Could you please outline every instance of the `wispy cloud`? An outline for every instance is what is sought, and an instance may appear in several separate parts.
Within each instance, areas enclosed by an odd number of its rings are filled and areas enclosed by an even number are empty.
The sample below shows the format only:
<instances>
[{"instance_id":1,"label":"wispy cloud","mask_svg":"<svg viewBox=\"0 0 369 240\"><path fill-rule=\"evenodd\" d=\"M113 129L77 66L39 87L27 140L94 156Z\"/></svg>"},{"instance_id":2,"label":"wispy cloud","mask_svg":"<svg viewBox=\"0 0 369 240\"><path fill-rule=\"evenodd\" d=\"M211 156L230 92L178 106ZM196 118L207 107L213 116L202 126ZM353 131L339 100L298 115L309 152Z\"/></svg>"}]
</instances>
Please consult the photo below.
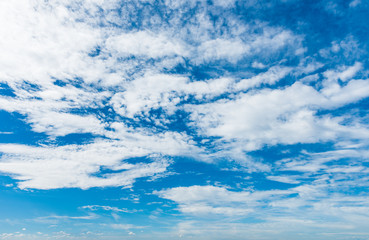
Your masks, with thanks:
<instances>
[{"instance_id":1,"label":"wispy cloud","mask_svg":"<svg viewBox=\"0 0 369 240\"><path fill-rule=\"evenodd\" d=\"M92 205L86 205L88 206L84 206L80 207L83 209L87 209L92 211L96 211L100 210L116 212L127 213L137 212L133 210L129 210L124 208L120 208L109 206Z\"/></svg>"}]
</instances>

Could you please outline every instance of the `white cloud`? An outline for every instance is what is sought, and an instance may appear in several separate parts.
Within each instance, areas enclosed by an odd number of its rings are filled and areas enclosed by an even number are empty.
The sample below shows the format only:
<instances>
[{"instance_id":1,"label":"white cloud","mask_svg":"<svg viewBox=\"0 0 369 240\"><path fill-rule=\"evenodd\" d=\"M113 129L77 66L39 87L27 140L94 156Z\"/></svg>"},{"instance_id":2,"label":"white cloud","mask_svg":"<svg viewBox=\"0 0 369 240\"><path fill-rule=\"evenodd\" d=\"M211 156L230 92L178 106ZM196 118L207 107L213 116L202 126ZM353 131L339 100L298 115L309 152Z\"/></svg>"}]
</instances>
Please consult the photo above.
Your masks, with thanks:
<instances>
[{"instance_id":1,"label":"white cloud","mask_svg":"<svg viewBox=\"0 0 369 240\"><path fill-rule=\"evenodd\" d=\"M343 60L340 62L346 63L350 61L357 61L364 53L365 55L365 50L361 48L359 42L350 34L342 40L338 42L339 41L334 41L331 43L331 47L322 49L318 52L323 58L328 59L333 59L337 57Z\"/></svg>"},{"instance_id":2,"label":"white cloud","mask_svg":"<svg viewBox=\"0 0 369 240\"><path fill-rule=\"evenodd\" d=\"M198 49L199 53L198 54L201 59L206 62L211 61L222 59L225 59L233 63L235 63L250 52L250 47L239 40L233 40L233 41L225 39L215 39L204 42L200 45Z\"/></svg>"},{"instance_id":3,"label":"white cloud","mask_svg":"<svg viewBox=\"0 0 369 240\"><path fill-rule=\"evenodd\" d=\"M251 150L259 148L264 143L274 144L279 142L286 143L295 143L300 141L309 142L314 142L321 138L330 138L328 134L320 131L327 127L323 120L314 119L311 111L304 110L306 97L319 102L319 96L312 88L298 84L294 85L284 90L263 90L254 94L240 94L235 101L220 101L213 103L188 107L192 114L192 118L201 129L208 135L221 136L227 139L246 139L245 148ZM320 137L317 133L320 132Z\"/></svg>"},{"instance_id":4,"label":"white cloud","mask_svg":"<svg viewBox=\"0 0 369 240\"><path fill-rule=\"evenodd\" d=\"M139 226L131 224L110 224L109 226L114 229L124 230L137 229L141 229L146 227L143 226ZM131 235L133 234L128 234Z\"/></svg>"},{"instance_id":5,"label":"white cloud","mask_svg":"<svg viewBox=\"0 0 369 240\"><path fill-rule=\"evenodd\" d=\"M336 81L339 79L343 80L341 81L346 81L354 77L362 68L362 63L358 62L356 62L353 66L347 67L348 66L343 66L342 69L334 70L329 70L324 73L324 75L327 79L328 82Z\"/></svg>"},{"instance_id":6,"label":"white cloud","mask_svg":"<svg viewBox=\"0 0 369 240\"><path fill-rule=\"evenodd\" d=\"M340 72L336 73L334 77L329 73L323 81L324 87L318 91L312 87L297 82L282 89L268 89L256 90L237 95L234 99L225 100L199 105L187 105L186 110L190 112L194 127L198 128L205 135L222 137L227 140L237 140L243 145L245 150L255 150L266 144L273 145L280 143L284 144L309 143L332 140L342 137L353 138L365 138L369 135L366 125L341 125L342 118L335 118L327 115L315 116L316 109L332 109L369 97L369 80L352 80L342 87L337 81L339 76L346 80L356 74L362 66L358 62L352 67L347 68ZM265 81L275 82L289 72L285 69L280 70L272 70L258 75L250 79L243 80L236 85L240 89L259 85Z\"/></svg>"},{"instance_id":7,"label":"white cloud","mask_svg":"<svg viewBox=\"0 0 369 240\"><path fill-rule=\"evenodd\" d=\"M123 208L125 209L109 206L93 205L86 205L88 206L83 206L80 208L84 209L88 209L92 211L96 211L101 209L105 211L120 212L125 213L129 213L134 212L130 210Z\"/></svg>"},{"instance_id":8,"label":"white cloud","mask_svg":"<svg viewBox=\"0 0 369 240\"><path fill-rule=\"evenodd\" d=\"M208 205L204 203L193 203L195 204L187 205L180 205L179 209L182 213L196 215L218 214L222 215L235 217L236 216L244 216L254 211L252 208L232 207L224 207L220 206L214 207Z\"/></svg>"},{"instance_id":9,"label":"white cloud","mask_svg":"<svg viewBox=\"0 0 369 240\"><path fill-rule=\"evenodd\" d=\"M44 223L55 223L55 224L62 220L62 221L71 220L90 220L98 218L98 216L93 214L89 214L91 215L78 216L74 216L58 215L53 215L42 217L35 218L34 221Z\"/></svg>"},{"instance_id":10,"label":"white cloud","mask_svg":"<svg viewBox=\"0 0 369 240\"><path fill-rule=\"evenodd\" d=\"M72 13L67 10L66 6L61 5L49 7L47 3L43 3L35 1L18 1L16 2L2 2L0 8L1 23L3 23L0 32L4 36L0 41L1 51L5 57L2 57L0 61L1 76L3 81L10 81L26 79L31 82L44 83L50 81L50 76L73 79L77 75L82 75L88 64L93 64L85 58L90 50L99 43L101 36L99 32L82 22L75 22Z\"/></svg>"},{"instance_id":11,"label":"white cloud","mask_svg":"<svg viewBox=\"0 0 369 240\"><path fill-rule=\"evenodd\" d=\"M102 28L97 21L105 21L104 16L99 16L99 9L107 12L117 7L116 2L105 3L98 1L81 2L65 1L59 3L19 1L15 3L2 3L2 16L8 24L2 28L3 34L1 49L5 60L0 63L2 78L15 92L16 98L0 98L2 109L13 112L19 112L27 116L26 120L36 132L43 132L52 136L62 136L72 133L91 133L103 136L106 124L95 116L87 114L71 114L87 108L101 109L108 99L114 95L108 104L125 117L133 117L138 114L162 107L170 114L174 112L178 103L192 94L197 98L219 95L228 90L233 80L229 78L211 79L207 81L189 82L186 76L176 76L160 74L162 68L175 65L178 59L173 56L187 57L194 60L199 58L212 59L224 59L232 62L240 60L251 48L254 54L266 48L278 49L287 45L296 45L297 37L287 30L265 28L262 34L248 34L246 39L230 36L215 38L209 35L203 35L211 26L203 11L195 16L207 21L199 21L202 25L196 30L193 22L185 27L188 31L197 31L202 37L191 42L183 32L178 33L169 27L166 31L128 31L123 33L113 28ZM140 66L146 57L153 58L165 58L133 75L133 79L127 80L128 76ZM101 53L95 57L88 55L98 47ZM117 86L113 91L97 91L96 88L107 88ZM61 80L66 86L54 86L55 80ZM166 123L164 118L153 121L159 125ZM137 59L118 60L122 57L133 56ZM239 35L248 29L237 28ZM79 81L81 86L77 87L72 86ZM35 86L30 89L29 84Z\"/></svg>"},{"instance_id":12,"label":"white cloud","mask_svg":"<svg viewBox=\"0 0 369 240\"><path fill-rule=\"evenodd\" d=\"M102 135L103 131L104 125L97 119L93 115L81 116L72 114L55 112L49 112L38 115L33 112L31 116L27 121L32 125L33 131L37 132L46 133L53 136L64 136L71 133L90 133Z\"/></svg>"},{"instance_id":13,"label":"white cloud","mask_svg":"<svg viewBox=\"0 0 369 240\"><path fill-rule=\"evenodd\" d=\"M141 78L137 78L132 82L128 84L125 91L115 94L110 101L116 112L123 116L133 118L138 115L148 115L149 111L154 109L163 108L169 116L179 109L177 105L188 98L190 96L194 96L196 99L209 98L217 96L231 89L233 79L227 78L213 79L206 81L198 81L190 82L188 78L183 76L163 74L147 74Z\"/></svg>"},{"instance_id":14,"label":"white cloud","mask_svg":"<svg viewBox=\"0 0 369 240\"><path fill-rule=\"evenodd\" d=\"M362 166L354 164L360 164L362 160L367 158L369 156L369 152L363 147L356 149L341 149L332 151L315 153L304 152L301 158L284 159L276 163L281 170L294 171L309 172L314 173L323 170L327 172L338 172L355 173L360 172L364 174L367 170ZM331 163L345 158L349 158L352 165L332 165L328 166L327 163ZM343 166L346 169L342 169Z\"/></svg>"},{"instance_id":15,"label":"white cloud","mask_svg":"<svg viewBox=\"0 0 369 240\"><path fill-rule=\"evenodd\" d=\"M0 235L0 239L18 239L33 240L37 240L58 239L72 239L76 240L76 239L80 240L88 238L101 239L105 239L110 236L100 234L102 233L96 232L92 232L90 231L78 233L69 233L66 231L64 231L60 230L62 231L52 232L46 232L22 233L18 232L8 233L1 233Z\"/></svg>"},{"instance_id":16,"label":"white cloud","mask_svg":"<svg viewBox=\"0 0 369 240\"><path fill-rule=\"evenodd\" d=\"M223 187L207 186L192 186L188 187L180 187L159 191L155 191L154 193L163 198L169 199L178 203L180 211L187 214L200 215L217 214L229 216L244 216L255 211L255 208L260 205L259 201L263 201L267 199L272 200L275 196L291 194L291 191L274 191L254 192L244 191L238 192L234 191L230 191Z\"/></svg>"},{"instance_id":17,"label":"white cloud","mask_svg":"<svg viewBox=\"0 0 369 240\"><path fill-rule=\"evenodd\" d=\"M101 135L103 133L105 124L103 123L93 115L89 114L74 114L63 112L75 108L79 103L79 101L85 101L86 105L93 99L86 99L86 96L78 96L73 100L70 95L65 97L67 97L69 101L56 101L49 98L44 100L35 100L31 98L21 98L16 100L9 98L0 98L1 107L0 108L10 112L18 112L27 115L27 121L32 127L34 132L43 132L53 136L63 136L72 133L92 133ZM94 97L97 94L90 94L90 97ZM96 96L97 100L101 96ZM89 106L93 107L93 103Z\"/></svg>"},{"instance_id":18,"label":"white cloud","mask_svg":"<svg viewBox=\"0 0 369 240\"><path fill-rule=\"evenodd\" d=\"M327 114L316 115L319 110L331 110L369 97L369 80L359 78L365 75L364 64L360 62L327 70L321 75L315 71L325 65L305 57L297 67L290 67L286 58L301 58L304 52L303 37L285 28L268 26L266 22L245 23L231 15L214 22L207 11L218 7L207 8L207 1L191 1L187 5L178 1L165 1L175 15L164 21L150 11L139 30L128 30L128 23L136 22L137 9L121 6L115 1L68 1L53 2L20 0L0 3L0 50L2 54L0 61L0 79L14 91L15 97L0 97L0 108L5 111L21 113L34 132L44 133L55 138L73 133L92 133L102 139L91 139L88 144L59 146L47 145L30 146L11 144L0 144L1 159L0 171L18 181L18 187L44 189L81 187L130 186L139 178L164 176L171 161L162 156L190 156L210 162L216 158L244 160L243 166L270 173L272 169L301 171L306 175L300 177L268 176L269 180L295 184L303 181L317 171L326 174L355 176L368 171L357 161L348 166L336 165L328 167L333 158L321 155L307 159L288 159L277 163L277 167L264 162L257 163L245 156L245 152L259 149L266 145L309 143L333 141L347 142L369 138L368 126L349 115L335 116ZM323 187L314 190L314 186L307 186L279 192L238 192L211 186L193 186L186 188L176 188L156 192L159 196L176 201L183 213L204 215L211 213L227 216L244 216L255 212L253 207L263 206L266 197L270 200L293 193L318 196L324 195ZM188 135L170 130L168 116L172 117L177 110L186 110L193 122L188 125L194 135L205 137L218 136L218 140L211 142L209 149L199 149ZM331 48L320 51L321 57L326 58L340 54L347 58L359 55L358 43L349 37L340 42L332 42ZM222 74L203 80L189 77L189 72L208 63ZM226 66L235 66L241 61L252 68L239 75L228 71ZM84 208L120 212L126 210L107 206L91 205ZM296 79L296 83L276 88L276 83L288 76ZM125 121L140 124L141 118L151 123L153 127L128 127ZM199 5L194 15L183 24L182 19L187 9ZM214 5L226 8L234 6L234 0L216 0ZM170 74L178 64L188 67L185 74ZM127 162L133 157L149 157L147 162ZM294 198L295 206L307 206L306 199ZM292 201L280 200L271 204L287 207ZM159 117L149 113L160 108L164 111ZM307 86L316 82L323 77L322 86ZM148 5L136 1L138 8L147 9ZM365 153L351 152L346 156L353 157ZM196 104L181 105L193 98ZM352 1L350 6L355 7L361 1ZM216 61L222 62L219 66L212 66ZM343 210L357 211L347 207ZM168 129L159 134L159 129ZM337 7L331 3L332 11ZM227 98L217 99L224 94ZM203 154L207 150L213 154Z\"/></svg>"},{"instance_id":19,"label":"white cloud","mask_svg":"<svg viewBox=\"0 0 369 240\"><path fill-rule=\"evenodd\" d=\"M352 0L354 1L350 2L349 7L355 7L359 5L360 3L361 5L361 0Z\"/></svg>"},{"instance_id":20,"label":"white cloud","mask_svg":"<svg viewBox=\"0 0 369 240\"><path fill-rule=\"evenodd\" d=\"M365 229L364 224L360 224L360 227L356 227L343 222L336 222L328 223L317 220L308 220L297 217L281 217L279 218L271 218L270 221L241 223L237 222L213 221L189 220L184 220L177 224L172 233L174 238L179 237L182 239L191 239L195 238L208 239L223 239L227 238L238 239L245 239L245 236L250 239L274 239L278 240L309 239L314 235L314 239L322 240L327 239L327 236L333 235L333 238L340 237L346 238L350 236L357 236L358 238L369 235Z\"/></svg>"},{"instance_id":21,"label":"white cloud","mask_svg":"<svg viewBox=\"0 0 369 240\"><path fill-rule=\"evenodd\" d=\"M0 132L0 134L8 135L13 134L13 132Z\"/></svg>"},{"instance_id":22,"label":"white cloud","mask_svg":"<svg viewBox=\"0 0 369 240\"><path fill-rule=\"evenodd\" d=\"M176 104L180 102L180 96L178 96L178 91L181 91L180 87L186 84L187 78L180 76L176 76L160 74L161 75L148 75L141 78L137 79L127 86L127 90L122 93L118 93L111 98L111 103L117 112L123 116L132 117L136 114L138 114L142 111L148 112L149 110L163 107L167 110L173 110Z\"/></svg>"},{"instance_id":23,"label":"white cloud","mask_svg":"<svg viewBox=\"0 0 369 240\"><path fill-rule=\"evenodd\" d=\"M249 34L245 39L237 38L230 38L232 39L222 38L210 39L202 42L196 50L195 57L195 63L208 62L216 60L226 60L232 63L236 63L243 58L249 58L255 56L271 55L284 47L295 49L296 52L300 47L300 37L293 34L289 31L285 30L270 28L264 28L262 34Z\"/></svg>"},{"instance_id":24,"label":"white cloud","mask_svg":"<svg viewBox=\"0 0 369 240\"><path fill-rule=\"evenodd\" d=\"M119 56L142 56L152 58L158 58L168 56L172 56L176 55L185 56L189 54L186 51L186 46L179 42L175 42L171 39L162 34L156 34L142 31L136 32L123 34L111 37L106 40L106 51L114 54L115 50Z\"/></svg>"},{"instance_id":25,"label":"white cloud","mask_svg":"<svg viewBox=\"0 0 369 240\"><path fill-rule=\"evenodd\" d=\"M252 66L253 68L262 69L266 68L267 66L260 62L254 61L252 64Z\"/></svg>"},{"instance_id":26,"label":"white cloud","mask_svg":"<svg viewBox=\"0 0 369 240\"><path fill-rule=\"evenodd\" d=\"M3 153L0 165L0 171L11 176L15 179L19 180L18 185L21 188L35 188L42 189L65 188L74 188L76 187L86 189L92 187L115 186L131 186L137 178L149 177L159 173L165 172L170 163L166 158L152 154L175 155L187 155L196 154L197 149L192 147L179 135L171 135L166 133L154 136L150 136L135 134L128 138L122 138L122 140L107 141L101 140L85 145L49 146L35 147L11 144L6 144L0 145L0 151ZM123 161L130 158L147 156L151 155L152 162L146 163L127 164ZM118 170L114 173L100 173L102 169ZM97 176L99 172L101 176Z\"/></svg>"},{"instance_id":27,"label":"white cloud","mask_svg":"<svg viewBox=\"0 0 369 240\"><path fill-rule=\"evenodd\" d=\"M206 201L218 203L223 201L230 202L234 201L239 202L246 201L251 194L248 192L231 192L224 188L212 186L192 186L190 187L181 187L173 188L165 191L157 192L155 193L160 195L159 196L176 201L182 203Z\"/></svg>"},{"instance_id":28,"label":"white cloud","mask_svg":"<svg viewBox=\"0 0 369 240\"><path fill-rule=\"evenodd\" d=\"M167 176L172 156L187 156L209 162L219 159L237 161L234 171L261 171L266 179L276 182L268 188L283 183L291 188L284 190L258 190L252 188L252 176L248 190L211 186L175 187L153 192L158 196L175 202L186 219L203 218L208 221L187 221L179 223L177 229L181 237L212 239L262 238L285 239L288 232L297 239L324 239L325 234L336 234L343 229L365 235L369 218L367 196L362 192L360 196L346 196L357 187L367 189L369 180L366 160L369 156L366 142L369 135L366 115L334 110L369 97L369 86L364 61L357 60L362 51L358 42L352 36L332 44L315 55L305 56L304 37L282 27L273 27L264 22L245 23L243 19L228 14L236 2L232 0L213 0L215 7L208 5L208 1L165 1L169 9L163 9L162 15L171 12L165 20L150 8L153 1L133 1L121 6L121 1L87 0L65 0L57 1L0 1L0 52L0 80L11 88L15 96L0 96L0 108L5 111L20 113L33 132L44 133L54 140L45 145L36 142L34 146L15 144L0 144L0 172L16 180L21 189L33 188L38 189L110 187L130 187L140 178L152 180ZM276 161L256 160L247 152L281 144L317 143L332 142L334 151L316 153L301 151L300 155ZM88 212L109 211L117 223L101 225L135 235L131 230L144 227L121 223L118 214L135 211L106 205L88 205L81 207ZM84 144L58 146L58 138L73 133L90 133L94 136ZM97 214L79 216L52 215L35 220L40 222L94 220ZM176 123L176 110L186 111L192 122L180 122L181 126L172 127L170 123ZM17 233L2 233L0 238L41 239L34 236ZM60 231L43 238L77 239L79 237ZM259 8L274 6L254 1L238 1L236 6L256 4ZM327 6L332 13L342 14L340 6L331 1ZM356 8L362 1L357 0L346 3ZM309 235L309 228L319 232L321 236ZM212 18L209 13L223 12L218 18ZM132 194L133 202L145 201ZM198 137L205 137L204 141L197 143L193 141ZM164 111L156 116L150 113L159 109ZM316 59L329 60L327 66ZM251 222L246 224L238 223L245 218ZM133 23L141 26L130 30ZM289 175L291 171L297 171L296 175Z\"/></svg>"},{"instance_id":29,"label":"white cloud","mask_svg":"<svg viewBox=\"0 0 369 240\"><path fill-rule=\"evenodd\" d=\"M288 67L281 67L276 66L269 68L266 72L262 73L261 73L249 79L244 79L238 82L235 87L238 90L247 90L247 89L261 86L263 84L273 85L274 84L278 81L285 77L286 75L292 71L292 69Z\"/></svg>"},{"instance_id":30,"label":"white cloud","mask_svg":"<svg viewBox=\"0 0 369 240\"><path fill-rule=\"evenodd\" d=\"M332 185L332 181L325 176L321 176L315 181L286 190L256 191L231 191L224 188L209 186L197 186L173 188L156 192L160 197L172 200L178 203L178 210L187 215L200 215L205 216L211 214L208 220L199 219L195 221L181 221L173 231L184 237L199 236L211 236L208 234L215 234L210 238L215 239L222 236L233 236L232 239L242 239L246 233L256 238L265 237L269 234L276 239L285 239L286 234L292 238L297 235L302 236L301 232L306 233L306 239L310 238L312 233L316 234L327 231L340 233L344 229L359 232L365 235L367 231L364 223L369 217L367 213L368 201L365 196L347 196L340 191L349 187L339 178L340 185ZM244 223L238 223L242 216L257 220ZM229 223L232 218L236 221ZM325 239L323 235L320 239Z\"/></svg>"},{"instance_id":31,"label":"white cloud","mask_svg":"<svg viewBox=\"0 0 369 240\"><path fill-rule=\"evenodd\" d=\"M299 184L300 182L301 181L296 180L296 176L287 176L289 175L284 176L278 175L280 176L267 176L267 179L274 181L285 183L294 184Z\"/></svg>"},{"instance_id":32,"label":"white cloud","mask_svg":"<svg viewBox=\"0 0 369 240\"><path fill-rule=\"evenodd\" d=\"M235 0L215 0L213 1L214 5L223 7L227 8L228 7L233 7L235 3Z\"/></svg>"}]
</instances>

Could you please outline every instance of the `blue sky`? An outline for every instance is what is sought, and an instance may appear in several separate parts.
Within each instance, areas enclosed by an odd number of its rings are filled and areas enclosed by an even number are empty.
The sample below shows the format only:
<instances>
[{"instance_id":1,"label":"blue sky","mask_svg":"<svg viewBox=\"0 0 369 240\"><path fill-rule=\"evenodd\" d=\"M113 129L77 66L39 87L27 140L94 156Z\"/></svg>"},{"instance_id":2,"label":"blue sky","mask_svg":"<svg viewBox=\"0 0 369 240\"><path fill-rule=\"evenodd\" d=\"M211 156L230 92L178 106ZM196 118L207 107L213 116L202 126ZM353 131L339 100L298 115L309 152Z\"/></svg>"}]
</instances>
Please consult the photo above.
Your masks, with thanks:
<instances>
[{"instance_id":1,"label":"blue sky","mask_svg":"<svg viewBox=\"0 0 369 240\"><path fill-rule=\"evenodd\" d=\"M0 239L94 239L98 240L137 239L368 239L369 205L369 64L368 60L369 4L365 0L319 1L275 0L271 1L203 0L143 0L125 1L79 0L39 1L39 0L0 1Z\"/></svg>"}]
</instances>

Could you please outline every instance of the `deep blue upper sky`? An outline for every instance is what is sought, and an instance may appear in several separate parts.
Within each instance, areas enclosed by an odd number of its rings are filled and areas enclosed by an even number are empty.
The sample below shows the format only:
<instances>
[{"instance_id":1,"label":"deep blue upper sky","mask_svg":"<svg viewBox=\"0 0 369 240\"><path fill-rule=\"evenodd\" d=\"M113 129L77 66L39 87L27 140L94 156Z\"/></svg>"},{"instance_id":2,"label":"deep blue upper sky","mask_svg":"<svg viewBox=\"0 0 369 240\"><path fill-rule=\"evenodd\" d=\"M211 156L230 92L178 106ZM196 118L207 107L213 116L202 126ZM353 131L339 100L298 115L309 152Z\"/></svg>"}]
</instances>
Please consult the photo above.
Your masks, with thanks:
<instances>
[{"instance_id":1,"label":"deep blue upper sky","mask_svg":"<svg viewBox=\"0 0 369 240\"><path fill-rule=\"evenodd\" d=\"M98 0L26 1L0 1L0 239L102 239L284 239L368 239L369 205L369 120L369 64L368 60L369 4L364 0L343 1L253 0L162 0L102 1Z\"/></svg>"}]
</instances>

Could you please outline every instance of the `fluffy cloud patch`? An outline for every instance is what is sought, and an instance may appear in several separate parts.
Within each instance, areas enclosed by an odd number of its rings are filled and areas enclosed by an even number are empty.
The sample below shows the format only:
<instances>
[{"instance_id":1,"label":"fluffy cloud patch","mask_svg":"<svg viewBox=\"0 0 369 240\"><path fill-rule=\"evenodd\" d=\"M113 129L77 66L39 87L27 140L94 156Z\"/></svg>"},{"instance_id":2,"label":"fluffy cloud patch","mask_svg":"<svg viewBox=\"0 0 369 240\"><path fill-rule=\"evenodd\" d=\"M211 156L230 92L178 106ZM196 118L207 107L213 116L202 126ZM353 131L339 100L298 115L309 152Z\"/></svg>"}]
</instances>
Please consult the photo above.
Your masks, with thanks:
<instances>
[{"instance_id":1,"label":"fluffy cloud patch","mask_svg":"<svg viewBox=\"0 0 369 240\"><path fill-rule=\"evenodd\" d=\"M7 174L20 181L18 185L21 188L35 188L42 189L65 188L74 188L76 187L85 189L93 187L116 186L129 186L133 184L136 178L149 177L165 172L171 162L164 157L152 155L155 151L156 154L171 155L192 154L188 144L166 134L161 136L146 136L136 137L136 141L128 140L118 140L104 141L100 140L89 144L83 145L51 146L35 147L12 144L6 144L0 145L0 149L3 154L1 158L0 167L0 171ZM135 163L127 164L124 160L131 158L148 156L152 156L152 161L148 163Z\"/></svg>"}]
</instances>

